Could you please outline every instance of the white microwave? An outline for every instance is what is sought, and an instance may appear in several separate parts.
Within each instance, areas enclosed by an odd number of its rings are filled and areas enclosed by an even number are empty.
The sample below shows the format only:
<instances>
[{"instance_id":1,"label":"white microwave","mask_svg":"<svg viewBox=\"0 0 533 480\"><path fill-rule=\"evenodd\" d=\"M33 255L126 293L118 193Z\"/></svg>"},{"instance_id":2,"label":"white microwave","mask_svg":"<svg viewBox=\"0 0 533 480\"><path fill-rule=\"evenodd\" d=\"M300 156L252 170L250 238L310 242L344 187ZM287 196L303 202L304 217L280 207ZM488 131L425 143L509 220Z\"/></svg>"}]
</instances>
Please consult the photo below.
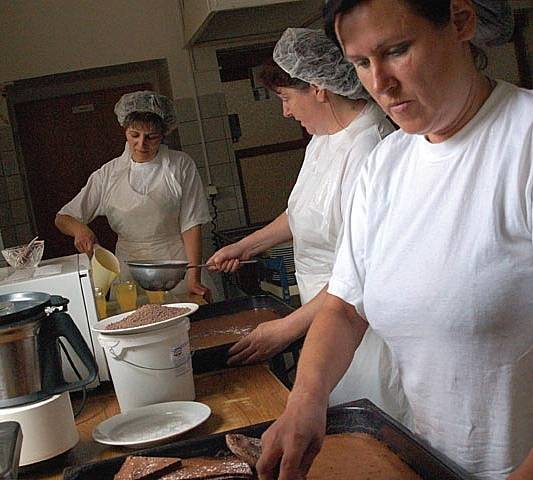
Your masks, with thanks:
<instances>
[{"instance_id":1,"label":"white microwave","mask_svg":"<svg viewBox=\"0 0 533 480\"><path fill-rule=\"evenodd\" d=\"M88 257L84 254L72 255L43 261L37 268L15 270L9 267L0 268L0 294L30 291L47 293L51 295L59 295L69 300L67 308L69 313L95 357L99 370L97 380L89 385L89 388L94 388L102 381L110 380L109 372L104 353L97 340L96 335L90 327L98 321L90 269L90 263ZM78 380L67 359L63 356L63 368L65 379L70 382ZM76 366L80 372L85 372L84 368L74 352L67 346Z\"/></svg>"}]
</instances>

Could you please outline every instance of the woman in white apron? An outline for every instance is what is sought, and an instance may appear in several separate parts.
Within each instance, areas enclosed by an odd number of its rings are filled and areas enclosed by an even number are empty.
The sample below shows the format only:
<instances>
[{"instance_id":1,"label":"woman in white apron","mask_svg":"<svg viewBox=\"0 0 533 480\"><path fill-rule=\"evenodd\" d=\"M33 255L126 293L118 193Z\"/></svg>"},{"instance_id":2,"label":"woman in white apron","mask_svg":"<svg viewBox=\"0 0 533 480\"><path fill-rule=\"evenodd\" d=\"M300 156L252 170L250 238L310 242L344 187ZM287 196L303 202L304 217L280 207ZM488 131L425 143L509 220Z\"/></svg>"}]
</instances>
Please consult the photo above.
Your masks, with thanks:
<instances>
[{"instance_id":1,"label":"woman in white apron","mask_svg":"<svg viewBox=\"0 0 533 480\"><path fill-rule=\"evenodd\" d=\"M74 237L74 243L78 251L92 255L93 245L99 241L88 225L96 216L106 216L111 227L117 234L116 254L121 263L121 280L131 279L125 260L171 259L187 261L191 264L201 264L202 254L201 225L211 220L201 180L192 159L183 152L171 150L161 143L163 137L177 126L175 106L170 99L151 91L139 91L122 96L115 108L119 123L125 128L126 144L123 154L105 164L91 175L87 183L77 196L62 208L56 217L56 225L63 233ZM189 292L209 297L211 284L208 274L200 278L200 270L190 269L185 280L176 287L175 293Z\"/></svg>"},{"instance_id":2,"label":"woman in white apron","mask_svg":"<svg viewBox=\"0 0 533 480\"><path fill-rule=\"evenodd\" d=\"M320 305L334 265L336 243L342 227L344 207L349 199L348 193L369 153L382 138L393 130L382 111L371 101L359 82L352 65L344 60L342 54L332 41L320 30L292 28L286 30L276 45L273 55L274 63L264 65L262 81L282 99L283 114L299 121L313 137L306 149L305 158L296 183L289 198L287 210L269 225L234 244L225 247L214 254L207 262L216 264L218 270L233 271L239 267L239 260L246 259L280 243L293 241L297 282L303 307L286 317L262 324L230 350L230 364L261 362L282 351L288 344L305 335ZM365 346L359 349L350 369L330 396L330 404L337 404L361 398L368 398L399 420L405 421L407 406L390 353L385 343L370 328L365 335Z\"/></svg>"}]
</instances>

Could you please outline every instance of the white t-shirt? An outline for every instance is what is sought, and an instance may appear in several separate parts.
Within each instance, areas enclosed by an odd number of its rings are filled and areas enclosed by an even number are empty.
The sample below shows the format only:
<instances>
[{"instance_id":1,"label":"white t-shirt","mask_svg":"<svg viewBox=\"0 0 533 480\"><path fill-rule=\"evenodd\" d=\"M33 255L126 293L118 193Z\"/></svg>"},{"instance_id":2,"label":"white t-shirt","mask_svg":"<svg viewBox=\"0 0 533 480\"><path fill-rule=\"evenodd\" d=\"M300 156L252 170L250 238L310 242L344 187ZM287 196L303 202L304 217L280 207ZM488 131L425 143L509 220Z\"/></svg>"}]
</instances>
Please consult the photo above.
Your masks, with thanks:
<instances>
[{"instance_id":1,"label":"white t-shirt","mask_svg":"<svg viewBox=\"0 0 533 480\"><path fill-rule=\"evenodd\" d=\"M133 190L140 194L144 195L147 194L159 175L162 167L162 161L160 152L159 151L155 158L148 162L139 163L130 158L129 183Z\"/></svg>"},{"instance_id":2,"label":"white t-shirt","mask_svg":"<svg viewBox=\"0 0 533 480\"><path fill-rule=\"evenodd\" d=\"M113 209L113 204L116 200L113 196L119 183L125 175L132 189L141 195L146 196L159 185L166 185L166 191L161 201L172 205L179 217L179 225L167 226L180 234L196 225L200 225L210 221L210 217L206 197L200 177L192 158L184 152L172 150L165 145L161 145L158 153L152 161L140 164L132 161L127 143L123 154L107 163L91 174L85 187L57 213L69 215L86 224L90 223L96 216L110 216ZM143 201L140 197L136 198L126 192L125 202L130 204L133 210L136 201ZM147 219L138 218L137 230L141 231ZM120 236L122 232L115 231Z\"/></svg>"},{"instance_id":3,"label":"white t-shirt","mask_svg":"<svg viewBox=\"0 0 533 480\"><path fill-rule=\"evenodd\" d=\"M533 443L533 205L533 93L499 81L491 95L473 119L456 135L442 143L431 144L422 136L396 132L381 142L370 157L356 188L328 291L353 305L390 347L399 365L404 389L413 411L415 430L434 447L479 479L503 479L524 460Z\"/></svg>"}]
</instances>

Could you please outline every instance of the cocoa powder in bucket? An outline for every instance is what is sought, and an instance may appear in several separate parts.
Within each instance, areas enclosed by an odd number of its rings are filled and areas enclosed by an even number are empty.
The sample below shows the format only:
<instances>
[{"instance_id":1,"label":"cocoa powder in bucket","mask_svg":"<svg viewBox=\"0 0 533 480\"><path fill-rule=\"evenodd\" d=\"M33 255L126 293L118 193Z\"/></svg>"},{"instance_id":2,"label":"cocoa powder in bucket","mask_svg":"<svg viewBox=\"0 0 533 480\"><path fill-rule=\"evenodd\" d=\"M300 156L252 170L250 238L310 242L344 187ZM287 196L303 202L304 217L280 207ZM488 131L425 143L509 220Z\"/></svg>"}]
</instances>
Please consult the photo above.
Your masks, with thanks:
<instances>
[{"instance_id":1,"label":"cocoa powder in bucket","mask_svg":"<svg viewBox=\"0 0 533 480\"><path fill-rule=\"evenodd\" d=\"M153 304L148 304L142 306L131 314L116 322L110 324L106 326L106 330L112 330L136 327L147 325L160 322L190 312L190 308L180 307L169 307Z\"/></svg>"}]
</instances>

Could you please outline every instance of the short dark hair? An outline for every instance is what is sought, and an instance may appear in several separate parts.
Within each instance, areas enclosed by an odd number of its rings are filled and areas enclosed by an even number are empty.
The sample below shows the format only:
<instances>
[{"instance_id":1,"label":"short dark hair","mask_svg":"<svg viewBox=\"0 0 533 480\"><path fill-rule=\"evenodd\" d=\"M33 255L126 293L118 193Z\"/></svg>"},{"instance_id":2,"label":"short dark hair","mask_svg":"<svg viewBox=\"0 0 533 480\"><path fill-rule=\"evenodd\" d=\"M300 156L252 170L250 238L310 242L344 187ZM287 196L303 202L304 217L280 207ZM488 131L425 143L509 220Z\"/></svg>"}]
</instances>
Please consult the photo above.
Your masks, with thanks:
<instances>
[{"instance_id":1,"label":"short dark hair","mask_svg":"<svg viewBox=\"0 0 533 480\"><path fill-rule=\"evenodd\" d=\"M281 87L292 88L303 90L309 88L310 84L297 78L292 77L275 63L273 59L269 59L263 63L259 76L261 83L267 88L275 92Z\"/></svg>"},{"instance_id":2,"label":"short dark hair","mask_svg":"<svg viewBox=\"0 0 533 480\"><path fill-rule=\"evenodd\" d=\"M132 126L139 125L147 125L159 133L164 134L166 133L165 129L165 125L162 118L158 115L152 112L143 112L135 111L128 114L125 119L123 126L124 130Z\"/></svg>"},{"instance_id":3,"label":"short dark hair","mask_svg":"<svg viewBox=\"0 0 533 480\"><path fill-rule=\"evenodd\" d=\"M426 0L400 0L415 14L426 19L432 23L437 27L443 27L449 24L450 20L450 8L451 0L433 0L429 2ZM335 17L346 13L355 7L370 0L329 0L325 5L323 9L323 14L325 25L325 32L340 48L340 44L336 36L335 29ZM472 53L476 67L480 70L486 68L488 61L485 52L480 48L470 43Z\"/></svg>"}]
</instances>

